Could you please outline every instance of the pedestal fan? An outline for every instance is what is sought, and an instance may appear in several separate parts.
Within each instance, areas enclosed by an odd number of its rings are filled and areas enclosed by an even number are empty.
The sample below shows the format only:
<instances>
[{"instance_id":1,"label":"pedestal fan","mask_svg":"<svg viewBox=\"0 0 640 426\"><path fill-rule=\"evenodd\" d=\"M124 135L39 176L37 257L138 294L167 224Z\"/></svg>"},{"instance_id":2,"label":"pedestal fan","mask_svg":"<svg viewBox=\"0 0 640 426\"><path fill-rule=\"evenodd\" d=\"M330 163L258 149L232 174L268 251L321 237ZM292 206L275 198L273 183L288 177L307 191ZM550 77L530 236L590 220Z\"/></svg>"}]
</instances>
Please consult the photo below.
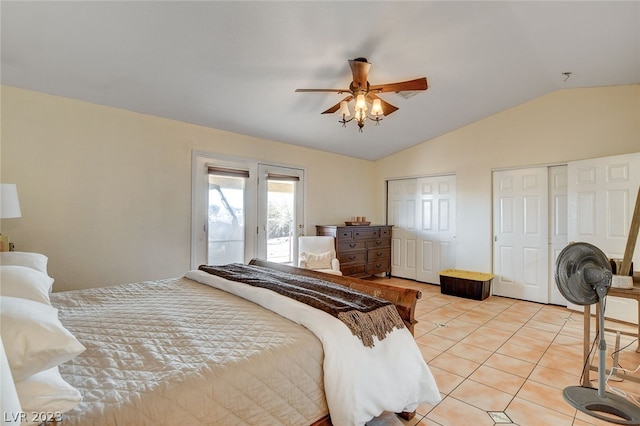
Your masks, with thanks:
<instances>
[{"instance_id":1,"label":"pedestal fan","mask_svg":"<svg viewBox=\"0 0 640 426\"><path fill-rule=\"evenodd\" d=\"M557 257L555 277L556 284L561 294L570 302L579 305L584 306L599 302L598 318L599 330L599 347L598 389L579 386L571 386L564 389L563 394L566 401L577 409L594 417L617 424L630 425L640 425L640 408L624 398L606 391L605 369L606 345L604 334L604 299L612 282L612 274L609 260L603 252L593 245L582 242L568 244Z\"/></svg>"}]
</instances>

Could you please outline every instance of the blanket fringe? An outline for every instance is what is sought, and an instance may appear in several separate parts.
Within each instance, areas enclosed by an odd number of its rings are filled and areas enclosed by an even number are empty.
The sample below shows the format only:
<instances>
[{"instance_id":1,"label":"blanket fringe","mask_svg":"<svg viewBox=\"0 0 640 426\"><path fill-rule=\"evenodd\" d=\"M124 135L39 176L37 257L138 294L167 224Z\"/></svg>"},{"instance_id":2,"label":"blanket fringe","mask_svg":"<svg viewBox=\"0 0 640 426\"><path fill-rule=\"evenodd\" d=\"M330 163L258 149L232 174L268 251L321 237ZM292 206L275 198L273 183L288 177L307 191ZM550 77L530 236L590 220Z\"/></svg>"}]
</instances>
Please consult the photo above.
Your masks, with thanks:
<instances>
[{"instance_id":1,"label":"blanket fringe","mask_svg":"<svg viewBox=\"0 0 640 426\"><path fill-rule=\"evenodd\" d=\"M380 342L383 338L395 328L401 329L405 326L394 305L387 305L369 312L362 312L355 310L339 313L338 318L345 323L352 333L354 335L361 339L364 346L373 348L374 344L373 336L377 337Z\"/></svg>"}]
</instances>

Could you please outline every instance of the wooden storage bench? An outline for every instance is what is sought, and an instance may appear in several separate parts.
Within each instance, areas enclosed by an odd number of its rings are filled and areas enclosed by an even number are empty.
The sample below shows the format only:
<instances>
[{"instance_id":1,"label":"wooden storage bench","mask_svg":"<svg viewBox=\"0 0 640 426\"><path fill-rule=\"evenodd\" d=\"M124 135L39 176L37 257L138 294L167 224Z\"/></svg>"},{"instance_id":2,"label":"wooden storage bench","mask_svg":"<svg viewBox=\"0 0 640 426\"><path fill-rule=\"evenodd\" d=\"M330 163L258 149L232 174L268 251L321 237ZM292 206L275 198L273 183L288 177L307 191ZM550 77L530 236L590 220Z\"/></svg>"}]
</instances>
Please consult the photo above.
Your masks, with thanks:
<instances>
[{"instance_id":1,"label":"wooden storage bench","mask_svg":"<svg viewBox=\"0 0 640 426\"><path fill-rule=\"evenodd\" d=\"M439 272L440 277L441 289L442 294L457 296L477 300L485 300L490 294L491 282L493 278L492 274L453 269L448 269Z\"/></svg>"}]
</instances>

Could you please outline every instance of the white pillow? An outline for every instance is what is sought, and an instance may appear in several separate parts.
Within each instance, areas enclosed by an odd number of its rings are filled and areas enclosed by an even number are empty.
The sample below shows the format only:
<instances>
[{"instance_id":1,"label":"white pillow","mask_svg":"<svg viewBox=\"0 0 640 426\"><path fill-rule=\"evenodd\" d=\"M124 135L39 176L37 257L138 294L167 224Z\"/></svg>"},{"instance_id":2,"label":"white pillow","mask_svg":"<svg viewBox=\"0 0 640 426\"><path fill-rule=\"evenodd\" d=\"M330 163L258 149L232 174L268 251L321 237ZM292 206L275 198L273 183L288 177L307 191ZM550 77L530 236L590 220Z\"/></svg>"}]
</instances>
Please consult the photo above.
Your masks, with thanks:
<instances>
[{"instance_id":1,"label":"white pillow","mask_svg":"<svg viewBox=\"0 0 640 426\"><path fill-rule=\"evenodd\" d=\"M0 331L13 377L15 381L22 380L40 371L54 367L73 358L84 351L85 347L62 325L58 318L57 309L31 300L5 296L0 296Z\"/></svg>"},{"instance_id":2,"label":"white pillow","mask_svg":"<svg viewBox=\"0 0 640 426\"><path fill-rule=\"evenodd\" d=\"M308 269L331 269L331 264L332 256L330 251L323 253L319 254L307 253L302 253L302 255L306 264Z\"/></svg>"},{"instance_id":3,"label":"white pillow","mask_svg":"<svg viewBox=\"0 0 640 426\"><path fill-rule=\"evenodd\" d=\"M48 275L47 267L48 257L40 253L24 252L16 252L8 251L6 252L0 252L0 265L10 265L23 266L31 268L46 274Z\"/></svg>"},{"instance_id":4,"label":"white pillow","mask_svg":"<svg viewBox=\"0 0 640 426\"><path fill-rule=\"evenodd\" d=\"M27 414L27 421L32 413L50 413L54 414L67 412L78 405L82 399L80 392L64 380L60 374L57 366L35 374L15 383L18 395L23 412Z\"/></svg>"},{"instance_id":5,"label":"white pillow","mask_svg":"<svg viewBox=\"0 0 640 426\"><path fill-rule=\"evenodd\" d=\"M1 336L0 338L0 409L4 421L3 425L18 423L21 419L19 416L22 411L14 381L11 373ZM6 416L10 419L7 423Z\"/></svg>"},{"instance_id":6,"label":"white pillow","mask_svg":"<svg viewBox=\"0 0 640 426\"><path fill-rule=\"evenodd\" d=\"M4 265L0 265L0 295L28 299L45 304L50 305L50 300L49 296L53 285L54 279L43 273L25 266Z\"/></svg>"}]
</instances>

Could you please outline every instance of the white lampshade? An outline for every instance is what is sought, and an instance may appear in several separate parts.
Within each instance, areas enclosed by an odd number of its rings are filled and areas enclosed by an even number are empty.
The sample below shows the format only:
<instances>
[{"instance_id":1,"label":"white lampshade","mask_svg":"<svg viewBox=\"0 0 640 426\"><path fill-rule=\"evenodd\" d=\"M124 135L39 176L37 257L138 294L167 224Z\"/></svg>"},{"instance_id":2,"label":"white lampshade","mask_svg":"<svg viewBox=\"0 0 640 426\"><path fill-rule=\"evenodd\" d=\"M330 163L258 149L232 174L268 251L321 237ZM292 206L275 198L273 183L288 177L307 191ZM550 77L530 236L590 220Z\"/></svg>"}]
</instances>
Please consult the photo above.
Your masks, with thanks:
<instances>
[{"instance_id":1,"label":"white lampshade","mask_svg":"<svg viewBox=\"0 0 640 426\"><path fill-rule=\"evenodd\" d=\"M347 101L341 101L340 104L340 114L344 116L345 117L349 117L351 114L349 110L348 103Z\"/></svg>"},{"instance_id":2,"label":"white lampshade","mask_svg":"<svg viewBox=\"0 0 640 426\"><path fill-rule=\"evenodd\" d=\"M11 218L16 218L21 217L21 213L18 195L17 192L17 188L15 184L0 184L0 218L4 219Z\"/></svg>"},{"instance_id":3,"label":"white lampshade","mask_svg":"<svg viewBox=\"0 0 640 426\"><path fill-rule=\"evenodd\" d=\"M379 99L374 99L372 104L372 108L371 113L376 116L380 115L383 113L381 105L381 100Z\"/></svg>"},{"instance_id":4,"label":"white lampshade","mask_svg":"<svg viewBox=\"0 0 640 426\"><path fill-rule=\"evenodd\" d=\"M367 109L367 107L365 97L365 96L361 94L357 96L356 101L355 109L359 111L366 111Z\"/></svg>"}]
</instances>

